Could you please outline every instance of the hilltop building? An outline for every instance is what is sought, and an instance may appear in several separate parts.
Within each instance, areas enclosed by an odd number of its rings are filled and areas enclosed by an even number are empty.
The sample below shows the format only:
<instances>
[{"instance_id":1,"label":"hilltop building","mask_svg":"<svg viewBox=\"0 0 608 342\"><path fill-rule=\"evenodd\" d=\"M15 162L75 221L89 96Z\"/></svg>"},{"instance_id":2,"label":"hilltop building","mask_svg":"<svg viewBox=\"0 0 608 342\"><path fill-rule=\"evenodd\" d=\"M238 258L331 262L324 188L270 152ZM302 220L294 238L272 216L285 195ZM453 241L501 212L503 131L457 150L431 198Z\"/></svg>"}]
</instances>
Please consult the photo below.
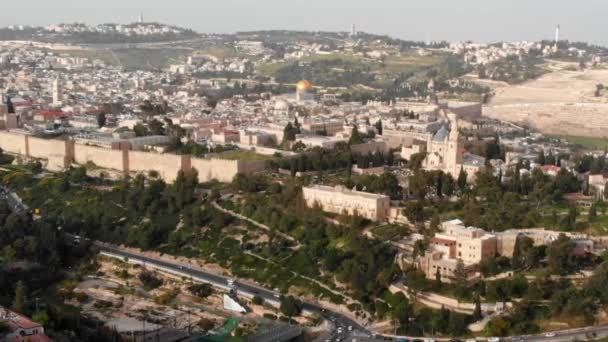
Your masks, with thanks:
<instances>
[{"instance_id":1,"label":"hilltop building","mask_svg":"<svg viewBox=\"0 0 608 342\"><path fill-rule=\"evenodd\" d=\"M444 126L435 133L432 137L428 136L425 150L426 156L422 163L422 167L427 170L439 170L450 174L455 178L457 177L462 169L467 173L469 180L474 181L476 173L482 170L485 166L485 158L480 156L467 153L464 149L463 143L458 130L458 121L455 114L448 114L451 125L451 130ZM418 145L418 150L422 152L422 148Z\"/></svg>"},{"instance_id":2,"label":"hilltop building","mask_svg":"<svg viewBox=\"0 0 608 342\"><path fill-rule=\"evenodd\" d=\"M442 232L437 234L432 238L430 248L425 254L417 260L418 267L430 279L435 279L437 273L439 273L442 281L448 282L452 282L459 261L463 262L468 279L478 276L478 264L485 259L490 258L495 256L497 252L497 239L495 235L486 232L479 228L465 226L461 220L454 220L443 222L441 226Z\"/></svg>"},{"instance_id":3,"label":"hilltop building","mask_svg":"<svg viewBox=\"0 0 608 342\"><path fill-rule=\"evenodd\" d=\"M43 342L52 341L49 337L45 335L44 328L41 324L33 321L29 318L0 306L0 323L4 323L8 328L8 330L4 332L0 332L0 340L10 342Z\"/></svg>"},{"instance_id":4,"label":"hilltop building","mask_svg":"<svg viewBox=\"0 0 608 342\"><path fill-rule=\"evenodd\" d=\"M303 187L303 196L308 206L311 207L318 205L325 211L339 214L358 215L374 221L382 221L389 219L390 209L390 199L388 196L364 192L353 190L349 190L342 186L332 187L328 186L316 185L309 187Z\"/></svg>"}]
</instances>

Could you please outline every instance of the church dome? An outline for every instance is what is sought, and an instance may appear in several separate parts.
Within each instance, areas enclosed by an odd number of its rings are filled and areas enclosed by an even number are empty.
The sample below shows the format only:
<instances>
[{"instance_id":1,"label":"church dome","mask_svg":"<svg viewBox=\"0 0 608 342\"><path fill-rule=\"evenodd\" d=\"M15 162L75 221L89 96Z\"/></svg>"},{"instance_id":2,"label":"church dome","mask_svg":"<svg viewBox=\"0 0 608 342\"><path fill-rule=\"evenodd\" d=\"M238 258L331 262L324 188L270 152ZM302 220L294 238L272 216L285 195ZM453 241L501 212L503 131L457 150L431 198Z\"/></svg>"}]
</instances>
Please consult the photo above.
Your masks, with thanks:
<instances>
[{"instance_id":1,"label":"church dome","mask_svg":"<svg viewBox=\"0 0 608 342\"><path fill-rule=\"evenodd\" d=\"M300 80L296 85L297 92L298 91L306 92L311 90L312 89L312 85L309 81L305 80Z\"/></svg>"},{"instance_id":2,"label":"church dome","mask_svg":"<svg viewBox=\"0 0 608 342\"><path fill-rule=\"evenodd\" d=\"M442 126L435 134L432 139L433 141L437 141L441 142L446 140L449 136L450 132L445 126Z\"/></svg>"}]
</instances>

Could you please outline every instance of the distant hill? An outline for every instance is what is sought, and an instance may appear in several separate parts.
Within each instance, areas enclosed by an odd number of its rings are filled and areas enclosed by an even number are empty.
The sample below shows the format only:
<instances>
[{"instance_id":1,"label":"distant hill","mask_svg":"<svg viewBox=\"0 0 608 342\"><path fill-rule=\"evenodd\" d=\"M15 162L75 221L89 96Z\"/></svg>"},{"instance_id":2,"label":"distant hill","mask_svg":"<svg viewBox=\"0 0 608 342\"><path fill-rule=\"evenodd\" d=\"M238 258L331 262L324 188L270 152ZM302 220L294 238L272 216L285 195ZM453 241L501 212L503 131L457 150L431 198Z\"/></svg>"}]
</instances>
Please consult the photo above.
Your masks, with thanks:
<instances>
[{"instance_id":1,"label":"distant hill","mask_svg":"<svg viewBox=\"0 0 608 342\"><path fill-rule=\"evenodd\" d=\"M0 41L17 40L36 41L50 43L73 44L118 44L141 43L166 42L191 39L201 36L193 30L174 26L157 23L107 24L102 24L94 26L78 23L73 24L60 24L43 27L15 26L0 28Z\"/></svg>"}]
</instances>

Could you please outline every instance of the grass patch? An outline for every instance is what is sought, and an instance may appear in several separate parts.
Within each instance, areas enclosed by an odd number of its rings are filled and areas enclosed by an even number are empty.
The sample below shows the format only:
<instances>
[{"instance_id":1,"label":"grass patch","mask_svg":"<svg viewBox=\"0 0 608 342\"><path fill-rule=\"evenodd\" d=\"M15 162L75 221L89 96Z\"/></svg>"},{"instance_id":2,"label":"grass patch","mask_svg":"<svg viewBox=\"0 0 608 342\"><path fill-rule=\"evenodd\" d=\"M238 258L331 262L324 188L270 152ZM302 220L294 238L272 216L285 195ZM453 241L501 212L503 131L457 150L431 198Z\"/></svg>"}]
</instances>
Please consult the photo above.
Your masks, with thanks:
<instances>
[{"instance_id":1,"label":"grass patch","mask_svg":"<svg viewBox=\"0 0 608 342\"><path fill-rule=\"evenodd\" d=\"M371 229L372 234L377 238L384 241L393 240L397 240L402 238L410 233L409 229L407 227L400 225L389 224L389 225L378 226Z\"/></svg>"},{"instance_id":2,"label":"grass patch","mask_svg":"<svg viewBox=\"0 0 608 342\"><path fill-rule=\"evenodd\" d=\"M589 137L574 136L562 135L558 135L553 137L555 137L566 141L570 143L578 146L586 150L603 150L608 147L608 137L601 138Z\"/></svg>"},{"instance_id":3,"label":"grass patch","mask_svg":"<svg viewBox=\"0 0 608 342\"><path fill-rule=\"evenodd\" d=\"M182 61L191 51L186 49L171 49L167 48L157 49L148 49L135 48L131 49L105 49L83 50L75 50L63 51L61 52L71 56L87 58L93 60L98 59L109 65L117 66L121 66L127 69L160 69L169 66L170 64Z\"/></svg>"},{"instance_id":4,"label":"grass patch","mask_svg":"<svg viewBox=\"0 0 608 342\"><path fill-rule=\"evenodd\" d=\"M260 74L266 76L273 76L282 68L288 65L288 63L284 62L280 62L276 63L264 64L258 66L256 70L258 74Z\"/></svg>"},{"instance_id":5,"label":"grass patch","mask_svg":"<svg viewBox=\"0 0 608 342\"><path fill-rule=\"evenodd\" d=\"M239 55L235 49L231 47L223 46L215 45L217 46L211 46L198 51L201 55L202 54L213 56L219 59L238 57Z\"/></svg>"},{"instance_id":6,"label":"grass patch","mask_svg":"<svg viewBox=\"0 0 608 342\"><path fill-rule=\"evenodd\" d=\"M187 54L191 52L190 50L180 49L121 49L113 51L122 66L127 69L159 69L164 68L173 63L176 63L183 60Z\"/></svg>"},{"instance_id":7,"label":"grass patch","mask_svg":"<svg viewBox=\"0 0 608 342\"><path fill-rule=\"evenodd\" d=\"M385 61L385 67L383 71L388 74L413 72L417 72L422 68L426 68L441 64L445 61L445 56L440 55L426 56L421 56L414 54L404 54L406 55L392 56L388 56Z\"/></svg>"}]
</instances>

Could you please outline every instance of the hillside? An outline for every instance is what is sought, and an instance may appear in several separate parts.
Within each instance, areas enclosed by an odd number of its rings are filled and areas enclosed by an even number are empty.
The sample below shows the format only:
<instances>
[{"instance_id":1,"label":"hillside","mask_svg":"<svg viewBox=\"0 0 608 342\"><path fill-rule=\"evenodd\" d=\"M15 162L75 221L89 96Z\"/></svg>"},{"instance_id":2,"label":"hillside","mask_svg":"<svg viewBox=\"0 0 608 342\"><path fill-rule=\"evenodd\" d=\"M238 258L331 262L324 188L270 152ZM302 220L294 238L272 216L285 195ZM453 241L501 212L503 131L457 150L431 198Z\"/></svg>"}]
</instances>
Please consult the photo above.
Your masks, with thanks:
<instances>
[{"instance_id":1,"label":"hillside","mask_svg":"<svg viewBox=\"0 0 608 342\"><path fill-rule=\"evenodd\" d=\"M608 136L608 96L605 89L596 94L597 84L608 85L608 69L586 69L582 71L576 70L577 65L573 63L551 62L548 66L552 71L535 80L514 86L498 85L495 91L495 95L484 109L484 115L495 118L527 125L539 129L542 133L561 135L596 137L602 138Z\"/></svg>"}]
</instances>

